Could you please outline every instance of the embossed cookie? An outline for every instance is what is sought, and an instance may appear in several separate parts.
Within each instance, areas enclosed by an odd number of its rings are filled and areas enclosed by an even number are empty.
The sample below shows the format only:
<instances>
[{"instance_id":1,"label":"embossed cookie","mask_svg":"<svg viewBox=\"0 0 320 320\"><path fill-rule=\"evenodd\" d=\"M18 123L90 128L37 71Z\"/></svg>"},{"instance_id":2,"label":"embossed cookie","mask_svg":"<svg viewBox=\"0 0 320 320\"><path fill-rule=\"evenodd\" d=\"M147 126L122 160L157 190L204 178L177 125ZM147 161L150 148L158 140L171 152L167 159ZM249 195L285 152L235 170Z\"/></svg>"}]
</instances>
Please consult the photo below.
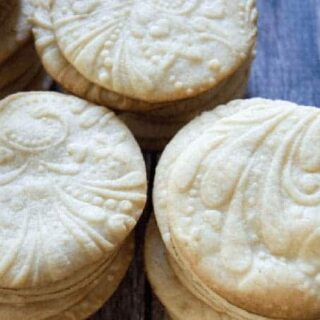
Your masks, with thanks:
<instances>
[{"instance_id":1,"label":"embossed cookie","mask_svg":"<svg viewBox=\"0 0 320 320\"><path fill-rule=\"evenodd\" d=\"M125 1L118 3L109 0L75 1L53 0L49 6L57 42L66 59L86 78L104 88L129 97L149 102L158 102L176 100L197 95L211 88L238 68L251 52L254 42L256 13L253 9L253 1L201 0L175 1L159 0L138 1Z\"/></svg>"},{"instance_id":2,"label":"embossed cookie","mask_svg":"<svg viewBox=\"0 0 320 320\"><path fill-rule=\"evenodd\" d=\"M232 320L226 314L222 315L217 312L191 294L181 283L173 271L168 260L167 254L159 232L153 218L149 223L145 241L145 265L148 278L156 295L165 307L171 319L180 320Z\"/></svg>"},{"instance_id":3,"label":"embossed cookie","mask_svg":"<svg viewBox=\"0 0 320 320\"><path fill-rule=\"evenodd\" d=\"M220 107L194 120L176 136L166 149L158 167L155 181L154 198L155 211L163 239L179 271L175 273L186 288L215 310L220 310L237 319L318 319L320 315L320 266L319 243L320 217L318 213L319 199L319 189L318 176L320 156L317 150L317 138L320 127L320 114L318 109L311 107L300 107L290 102L253 99L236 101L229 105Z\"/></svg>"},{"instance_id":4,"label":"embossed cookie","mask_svg":"<svg viewBox=\"0 0 320 320\"><path fill-rule=\"evenodd\" d=\"M118 5L108 1L42 1L38 8L33 22L38 49L41 55L54 55L57 61L54 66L47 66L63 84L67 82L66 89L84 96L90 91L94 99L106 99L108 104L117 109L147 110L159 108L160 104L168 101L194 97L211 89L241 66L252 54L256 32L255 25L256 13L254 1L241 1L194 1L193 5L186 1L169 4L165 1L128 1ZM84 87L72 85L71 78L78 78L79 74L90 83L81 83ZM40 41L51 34L52 41ZM160 35L162 28L167 30L166 34ZM207 31L208 27L212 29L209 36ZM132 101L125 97L130 97L138 101ZM62 71L67 78L62 79ZM69 64L75 69L70 71ZM156 13L157 19L153 19Z\"/></svg>"},{"instance_id":5,"label":"embossed cookie","mask_svg":"<svg viewBox=\"0 0 320 320\"><path fill-rule=\"evenodd\" d=\"M2 227L0 250L2 258L0 262L0 312L3 304L15 308L22 303L30 307L42 300L49 310L51 305L55 300L57 306L69 308L93 290L90 286L97 284L112 262L120 246L133 228L143 209L146 198L146 177L144 161L137 144L128 129L108 109L96 106L74 97L51 92L14 94L0 102L0 133L1 137L0 156L0 223Z\"/></svg>"},{"instance_id":6,"label":"embossed cookie","mask_svg":"<svg viewBox=\"0 0 320 320\"><path fill-rule=\"evenodd\" d=\"M43 299L22 305L18 307L11 304L1 304L1 319L32 320L37 319L41 320L48 319L52 320L77 319L85 319L98 309L110 298L117 288L125 275L132 259L134 251L133 237L130 237L102 273L98 276L86 287L81 287L78 292L67 295L57 299Z\"/></svg>"},{"instance_id":7,"label":"embossed cookie","mask_svg":"<svg viewBox=\"0 0 320 320\"><path fill-rule=\"evenodd\" d=\"M144 148L151 149L160 149L168 139L157 135L166 128L151 125L156 122L174 128L170 130L169 139L184 124L202 111L210 109L227 100L215 99L224 94L222 90L227 83L232 83L241 73L244 80L254 55L257 13L254 0L230 0L154 1L125 1L119 4L109 0L77 1L43 0L38 2L32 22L38 52L47 71L66 91L98 104L104 105L120 112L131 128L146 124L145 134L141 138L141 131L134 133ZM238 98L239 94L225 96L228 100ZM181 117L187 115L186 119L181 123ZM128 111L135 114L124 114Z\"/></svg>"},{"instance_id":8,"label":"embossed cookie","mask_svg":"<svg viewBox=\"0 0 320 320\"><path fill-rule=\"evenodd\" d=\"M197 94L193 99L187 94L182 101L177 101L167 102L168 98L167 95L157 103L151 103L135 99L131 99L120 93L118 93L93 82L85 76L76 70L75 66L67 60L58 44L52 17L52 12L49 0L43 0L39 4L33 19L33 29L35 36L37 49L44 65L50 75L68 91L100 104L106 105L115 109L121 110L144 111L152 109L160 109L175 110L176 108L183 109L193 107L197 105L215 105L213 98L221 81L216 83L208 92L208 90L202 94ZM252 19L254 20L255 11L253 2L247 3L247 10L252 10ZM246 56L245 65L251 60L252 52ZM77 1L73 6L80 5ZM232 72L228 75L232 77Z\"/></svg>"},{"instance_id":9,"label":"embossed cookie","mask_svg":"<svg viewBox=\"0 0 320 320\"><path fill-rule=\"evenodd\" d=\"M85 319L93 313L103 306L103 305L114 293L117 289L125 275L129 267L131 262L134 255L134 241L132 236L129 239L120 250L116 257L112 263L109 267L107 271L99 281L96 281L96 287L81 301L70 309L65 311L61 314L49 320L66 320L70 319L71 314L75 319Z\"/></svg>"}]
</instances>

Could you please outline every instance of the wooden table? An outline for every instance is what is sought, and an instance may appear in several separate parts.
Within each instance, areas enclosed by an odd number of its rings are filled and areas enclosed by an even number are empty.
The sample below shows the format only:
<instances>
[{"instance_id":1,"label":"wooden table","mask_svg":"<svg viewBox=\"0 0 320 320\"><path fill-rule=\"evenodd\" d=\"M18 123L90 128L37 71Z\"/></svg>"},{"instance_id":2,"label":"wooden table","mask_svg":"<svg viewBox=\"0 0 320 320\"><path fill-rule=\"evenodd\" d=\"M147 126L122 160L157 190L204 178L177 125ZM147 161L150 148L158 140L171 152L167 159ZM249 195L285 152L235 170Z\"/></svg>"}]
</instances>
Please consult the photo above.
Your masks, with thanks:
<instances>
[{"instance_id":1,"label":"wooden table","mask_svg":"<svg viewBox=\"0 0 320 320\"><path fill-rule=\"evenodd\" d=\"M284 99L303 104L320 106L320 0L257 0L260 14L259 27L258 54L253 67L247 97L254 97L258 96L276 99ZM152 205L150 200L136 231L137 250L135 258L127 276L114 296L91 320L163 320L163 310L159 303L153 296L143 272L143 259L142 254L144 234L146 221L152 210ZM157 156L156 154L146 154L145 156L149 171L149 196L150 196Z\"/></svg>"}]
</instances>

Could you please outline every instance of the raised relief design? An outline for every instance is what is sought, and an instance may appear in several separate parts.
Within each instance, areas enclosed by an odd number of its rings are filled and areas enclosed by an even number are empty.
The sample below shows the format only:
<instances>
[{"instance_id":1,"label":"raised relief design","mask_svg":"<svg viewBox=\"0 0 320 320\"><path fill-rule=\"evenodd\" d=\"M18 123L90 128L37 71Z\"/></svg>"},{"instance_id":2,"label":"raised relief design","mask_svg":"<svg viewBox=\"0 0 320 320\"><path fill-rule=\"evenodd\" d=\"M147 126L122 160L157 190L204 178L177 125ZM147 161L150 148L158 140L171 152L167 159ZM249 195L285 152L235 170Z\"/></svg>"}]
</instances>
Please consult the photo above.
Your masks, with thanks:
<instances>
[{"instance_id":1,"label":"raised relief design","mask_svg":"<svg viewBox=\"0 0 320 320\"><path fill-rule=\"evenodd\" d=\"M0 200L1 214L0 218L1 234L0 250L2 257L0 264L0 282L2 287L25 287L44 285L48 280L57 281L65 278L75 267L79 270L89 262L105 259L133 228L145 202L145 176L140 158L131 154L132 148L126 133L113 119L113 114L105 109L88 106L84 103L53 96L47 99L43 96L32 99L26 97L2 108L0 115L0 179L1 193Z\"/></svg>"},{"instance_id":2,"label":"raised relief design","mask_svg":"<svg viewBox=\"0 0 320 320\"><path fill-rule=\"evenodd\" d=\"M174 215L172 225L175 235L201 252L203 261L223 261L223 270L244 282L250 277L261 261L267 260L277 271L286 263L305 275L304 283L319 292L320 283L311 279L320 279L320 258L319 254L320 242L320 217L319 213L320 199L320 155L318 146L320 134L320 114L315 108L302 109L286 103L280 106L260 106L254 110L244 111L234 116L222 120L209 129L187 147L176 162L170 180L170 212Z\"/></svg>"},{"instance_id":3,"label":"raised relief design","mask_svg":"<svg viewBox=\"0 0 320 320\"><path fill-rule=\"evenodd\" d=\"M241 57L245 57L255 32L255 27L245 19L254 9L253 5L242 6L239 0L239 10L243 13L236 19L228 15L228 1L222 0L194 0L182 1L150 0L146 1L132 0L124 0L117 3L105 0L86 1L82 0L72 1L54 0L51 6L52 17L57 38L60 47L71 64L88 79L104 88L135 98L140 98L151 95L157 101L156 90L164 90L172 93L194 95L198 92L209 88L222 77L224 72ZM200 75L194 79L188 79L183 72L187 67ZM228 31L224 25L229 23L235 26L235 32ZM216 23L223 19L225 23ZM164 81L168 83L163 86ZM174 81L169 80L174 77Z\"/></svg>"}]
</instances>

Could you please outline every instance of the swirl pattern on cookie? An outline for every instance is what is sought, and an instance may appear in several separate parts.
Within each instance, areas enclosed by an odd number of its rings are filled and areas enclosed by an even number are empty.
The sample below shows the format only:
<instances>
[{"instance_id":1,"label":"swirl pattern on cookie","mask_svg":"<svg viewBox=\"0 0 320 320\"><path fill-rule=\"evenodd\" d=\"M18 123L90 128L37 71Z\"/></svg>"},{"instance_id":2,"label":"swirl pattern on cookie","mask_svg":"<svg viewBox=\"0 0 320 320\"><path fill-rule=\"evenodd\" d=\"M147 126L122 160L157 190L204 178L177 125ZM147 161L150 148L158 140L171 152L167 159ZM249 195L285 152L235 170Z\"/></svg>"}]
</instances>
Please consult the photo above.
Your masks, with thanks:
<instances>
[{"instance_id":1,"label":"swirl pattern on cookie","mask_svg":"<svg viewBox=\"0 0 320 320\"><path fill-rule=\"evenodd\" d=\"M0 250L2 258L0 264L0 288L18 288L41 287L64 279L89 265L107 259L130 232L134 226L144 206L146 195L146 182L144 162L139 148L128 130L113 114L105 108L95 106L74 97L47 92L43 93L20 94L9 97L0 103L0 206L1 210L0 221L2 228Z\"/></svg>"},{"instance_id":2,"label":"swirl pattern on cookie","mask_svg":"<svg viewBox=\"0 0 320 320\"><path fill-rule=\"evenodd\" d=\"M234 305L252 313L270 318L297 319L313 319L320 312L320 260L319 255L320 235L320 217L318 213L320 202L320 155L317 147L320 130L320 112L315 108L298 106L289 102L254 99L237 103L244 109L217 121L201 125L201 118L194 120L193 125L198 131L194 130L192 139L186 137L184 147L176 157L163 184L159 175L156 179L157 191L163 193L156 197L156 210L160 207L159 219L165 241L169 249L185 267L199 277L202 286L222 296ZM163 156L163 163L173 155L173 148ZM168 224L163 224L163 207L167 210ZM191 133L185 130L183 135L191 137ZM179 134L181 143L183 134ZM291 303L298 300L299 304Z\"/></svg>"},{"instance_id":3,"label":"swirl pattern on cookie","mask_svg":"<svg viewBox=\"0 0 320 320\"><path fill-rule=\"evenodd\" d=\"M63 54L74 67L89 80L105 88L129 97L151 102L180 99L195 96L207 90L236 70L251 51L254 44L256 16L255 1L205 0L179 1L149 0L148 1L130 0L115 2L108 0L75 1L53 0L50 9L57 41Z\"/></svg>"}]
</instances>

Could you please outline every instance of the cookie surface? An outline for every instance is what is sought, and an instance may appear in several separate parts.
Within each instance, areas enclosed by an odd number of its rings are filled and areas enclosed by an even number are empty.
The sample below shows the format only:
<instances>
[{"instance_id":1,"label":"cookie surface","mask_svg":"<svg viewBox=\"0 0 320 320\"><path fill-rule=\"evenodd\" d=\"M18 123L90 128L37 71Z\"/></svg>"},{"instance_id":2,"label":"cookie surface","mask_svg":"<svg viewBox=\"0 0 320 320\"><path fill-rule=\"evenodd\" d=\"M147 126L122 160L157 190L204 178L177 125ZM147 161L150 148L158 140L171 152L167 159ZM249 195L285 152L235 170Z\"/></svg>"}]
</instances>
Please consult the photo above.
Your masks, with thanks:
<instances>
[{"instance_id":1,"label":"cookie surface","mask_svg":"<svg viewBox=\"0 0 320 320\"><path fill-rule=\"evenodd\" d=\"M55 0L51 2L50 11L57 42L65 57L85 78L102 87L131 98L152 102L176 100L194 96L210 89L238 68L254 47L256 16L255 2L250 0L221 0L211 1L207 0L177 1L125 1L117 4L110 0L74 1Z\"/></svg>"},{"instance_id":2,"label":"cookie surface","mask_svg":"<svg viewBox=\"0 0 320 320\"><path fill-rule=\"evenodd\" d=\"M235 114L207 124L203 119L214 117L214 111L195 120L182 132L161 159L156 178L154 196L156 213L167 247L175 252L188 271L192 270L200 279L202 286L226 299L236 307L251 313L271 318L296 319L317 319L320 313L319 278L320 270L319 243L320 217L318 213L319 185L317 174L320 169L320 157L315 142L320 130L320 114L316 108L298 106L287 102L253 99L239 102ZM168 168L165 164L172 163Z\"/></svg>"},{"instance_id":3,"label":"cookie surface","mask_svg":"<svg viewBox=\"0 0 320 320\"><path fill-rule=\"evenodd\" d=\"M211 103L213 97L224 83L229 81L230 79L222 81L212 89L194 97L178 101L159 103L149 103L139 100L129 98L106 89L101 86L89 81L70 64L61 51L58 45L50 12L50 2L47 0L42 0L35 11L35 14L32 20L33 30L35 37L37 50L44 66L49 74L59 83L63 86L65 90L93 102L114 108L118 110L139 111L145 112L149 110L153 117L157 116L161 117L165 114L171 116L183 111L194 109L196 105L200 108ZM246 62L234 73L240 73L250 65L253 53L250 53ZM231 74L229 78L234 77Z\"/></svg>"},{"instance_id":4,"label":"cookie surface","mask_svg":"<svg viewBox=\"0 0 320 320\"><path fill-rule=\"evenodd\" d=\"M20 304L1 304L1 319L30 320L36 319L41 320L48 319L52 320L77 319L85 319L100 308L111 296L117 288L127 271L133 256L134 250L134 243L131 236L120 249L113 259L111 263L85 287L80 287L78 291L61 298L54 298L46 300L30 302L20 299Z\"/></svg>"},{"instance_id":5,"label":"cookie surface","mask_svg":"<svg viewBox=\"0 0 320 320\"><path fill-rule=\"evenodd\" d=\"M145 247L145 264L148 278L156 295L165 307L167 312L170 314L172 319L179 320L225 320L232 319L225 314L224 317L191 294L181 283L174 273L170 266L165 248L155 222L153 218L149 223L146 236Z\"/></svg>"},{"instance_id":6,"label":"cookie surface","mask_svg":"<svg viewBox=\"0 0 320 320\"><path fill-rule=\"evenodd\" d=\"M133 228L144 207L146 195L146 179L145 166L140 150L127 128L108 109L91 105L84 101L70 96L54 93L45 92L41 93L28 93L13 95L0 102L1 143L0 150L0 206L1 210L0 221L3 228L0 248L3 258L0 265L1 276L0 287L14 289L41 288L63 280L92 265L108 258Z\"/></svg>"},{"instance_id":7,"label":"cookie surface","mask_svg":"<svg viewBox=\"0 0 320 320\"><path fill-rule=\"evenodd\" d=\"M87 319L91 314L95 312L104 305L108 299L112 296L119 286L125 275L129 267L134 255L134 247L133 236L132 239L124 244L123 248L121 248L115 260L104 275L102 279L98 282L96 287L81 301L70 309L65 311L58 316L50 318L49 320L69 320L71 316L77 319Z\"/></svg>"},{"instance_id":8,"label":"cookie surface","mask_svg":"<svg viewBox=\"0 0 320 320\"><path fill-rule=\"evenodd\" d=\"M242 105L238 102L241 100L236 100L227 104L228 105L219 106L211 111L202 113L199 117L196 118L180 130L167 146L163 152L156 170L154 186L153 199L155 211L155 216L163 239L167 249L173 254L172 246L170 236L170 232L168 223L167 196L168 180L174 167L174 165L179 155L200 133L202 134L206 129L206 127L212 125L219 120L236 113L242 109Z\"/></svg>"}]
</instances>

